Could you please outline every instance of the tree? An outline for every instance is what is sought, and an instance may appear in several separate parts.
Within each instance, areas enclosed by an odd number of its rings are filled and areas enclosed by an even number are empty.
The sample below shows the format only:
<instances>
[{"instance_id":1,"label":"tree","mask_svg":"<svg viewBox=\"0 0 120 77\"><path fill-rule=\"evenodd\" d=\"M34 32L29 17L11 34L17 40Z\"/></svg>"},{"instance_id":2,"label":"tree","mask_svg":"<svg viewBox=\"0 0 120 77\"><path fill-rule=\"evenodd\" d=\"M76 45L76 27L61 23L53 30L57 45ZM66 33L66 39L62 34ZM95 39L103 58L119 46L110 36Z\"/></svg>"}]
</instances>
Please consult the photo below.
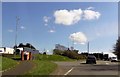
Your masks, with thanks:
<instances>
[{"instance_id":1,"label":"tree","mask_svg":"<svg viewBox=\"0 0 120 77\"><path fill-rule=\"evenodd\" d=\"M114 52L117 56L119 60L120 58L120 37L119 37L114 47Z\"/></svg>"},{"instance_id":2,"label":"tree","mask_svg":"<svg viewBox=\"0 0 120 77\"><path fill-rule=\"evenodd\" d=\"M14 48L14 49L18 47L16 44L13 48Z\"/></svg>"},{"instance_id":3,"label":"tree","mask_svg":"<svg viewBox=\"0 0 120 77\"><path fill-rule=\"evenodd\" d=\"M34 46L29 43L23 44L24 43L20 43L18 46L14 46L13 48L22 47L27 47L32 49L36 49Z\"/></svg>"},{"instance_id":4,"label":"tree","mask_svg":"<svg viewBox=\"0 0 120 77\"><path fill-rule=\"evenodd\" d=\"M24 47L24 44L22 43L20 43L18 47Z\"/></svg>"},{"instance_id":5,"label":"tree","mask_svg":"<svg viewBox=\"0 0 120 77\"><path fill-rule=\"evenodd\" d=\"M35 49L35 47L29 43L26 43L25 47L32 48L30 49Z\"/></svg>"}]
</instances>

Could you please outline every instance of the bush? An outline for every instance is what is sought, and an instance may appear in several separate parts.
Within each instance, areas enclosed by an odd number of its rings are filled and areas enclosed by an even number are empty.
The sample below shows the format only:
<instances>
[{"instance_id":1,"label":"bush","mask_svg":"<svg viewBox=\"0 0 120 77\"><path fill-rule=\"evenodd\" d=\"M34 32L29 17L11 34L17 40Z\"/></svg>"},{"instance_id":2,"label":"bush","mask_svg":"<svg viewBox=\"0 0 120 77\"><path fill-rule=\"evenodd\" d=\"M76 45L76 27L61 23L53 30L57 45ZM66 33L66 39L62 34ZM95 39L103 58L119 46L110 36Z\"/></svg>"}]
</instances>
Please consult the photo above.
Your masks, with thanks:
<instances>
[{"instance_id":1,"label":"bush","mask_svg":"<svg viewBox=\"0 0 120 77\"><path fill-rule=\"evenodd\" d=\"M63 51L56 49L54 49L53 52L54 53L52 54L65 56L72 59L78 59L76 60L82 59L86 59L86 56L84 55L80 55L78 54L78 50L67 50Z\"/></svg>"},{"instance_id":2,"label":"bush","mask_svg":"<svg viewBox=\"0 0 120 77\"><path fill-rule=\"evenodd\" d=\"M65 52L64 51L56 49L54 49L53 52L53 54L57 55L61 55Z\"/></svg>"},{"instance_id":3,"label":"bush","mask_svg":"<svg viewBox=\"0 0 120 77\"><path fill-rule=\"evenodd\" d=\"M3 57L11 58L15 56L12 54L2 54Z\"/></svg>"},{"instance_id":4,"label":"bush","mask_svg":"<svg viewBox=\"0 0 120 77\"><path fill-rule=\"evenodd\" d=\"M72 51L65 51L63 54L63 56L66 56L73 59L79 59L79 56L76 52Z\"/></svg>"}]
</instances>

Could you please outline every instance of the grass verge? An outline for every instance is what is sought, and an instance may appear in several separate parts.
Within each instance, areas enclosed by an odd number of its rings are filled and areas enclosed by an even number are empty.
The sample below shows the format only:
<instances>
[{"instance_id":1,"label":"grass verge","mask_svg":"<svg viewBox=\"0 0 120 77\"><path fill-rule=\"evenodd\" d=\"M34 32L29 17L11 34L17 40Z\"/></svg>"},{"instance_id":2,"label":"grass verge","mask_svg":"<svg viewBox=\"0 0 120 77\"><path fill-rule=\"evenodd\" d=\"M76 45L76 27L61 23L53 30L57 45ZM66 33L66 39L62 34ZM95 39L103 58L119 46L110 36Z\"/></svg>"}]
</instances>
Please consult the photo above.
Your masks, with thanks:
<instances>
[{"instance_id":1,"label":"grass verge","mask_svg":"<svg viewBox=\"0 0 120 77\"><path fill-rule=\"evenodd\" d=\"M56 64L51 61L74 61L74 59L70 59L70 58L58 55L48 55L37 54L33 56L35 57L34 58L33 62L35 63L35 67L33 67L33 69L25 74L25 76L29 75L27 76L34 75L40 75L44 76L48 75L54 71L57 67L57 64Z\"/></svg>"},{"instance_id":2,"label":"grass verge","mask_svg":"<svg viewBox=\"0 0 120 77\"><path fill-rule=\"evenodd\" d=\"M35 54L37 55L33 55L35 56L35 60L39 60L44 61L42 60L47 61L74 61L74 59L71 59L67 57L58 55L47 55Z\"/></svg>"},{"instance_id":3,"label":"grass verge","mask_svg":"<svg viewBox=\"0 0 120 77\"><path fill-rule=\"evenodd\" d=\"M9 58L4 57L0 56L1 61L0 66L1 69L0 70L1 71L5 70L14 66L18 63L17 62Z\"/></svg>"},{"instance_id":4,"label":"grass verge","mask_svg":"<svg viewBox=\"0 0 120 77\"><path fill-rule=\"evenodd\" d=\"M33 60L34 64L35 62L35 67L33 67L33 69L25 74L26 75L48 75L56 69L57 66L58 65L54 63L49 61L43 61L37 60Z\"/></svg>"}]
</instances>

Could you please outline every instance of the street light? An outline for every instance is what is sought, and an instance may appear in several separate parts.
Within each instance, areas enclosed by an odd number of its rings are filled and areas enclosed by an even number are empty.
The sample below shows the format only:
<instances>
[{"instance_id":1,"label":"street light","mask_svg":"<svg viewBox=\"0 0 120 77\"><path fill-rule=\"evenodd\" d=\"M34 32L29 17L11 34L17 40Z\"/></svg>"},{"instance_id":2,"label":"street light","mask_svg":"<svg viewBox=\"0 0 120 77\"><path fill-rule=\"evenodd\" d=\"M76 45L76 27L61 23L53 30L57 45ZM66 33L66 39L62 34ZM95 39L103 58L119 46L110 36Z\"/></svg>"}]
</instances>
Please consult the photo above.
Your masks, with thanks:
<instances>
[{"instance_id":1,"label":"street light","mask_svg":"<svg viewBox=\"0 0 120 77\"><path fill-rule=\"evenodd\" d=\"M16 16L16 27L15 40L15 52L17 48L17 41L18 29L18 24L19 18L20 17Z\"/></svg>"},{"instance_id":2,"label":"street light","mask_svg":"<svg viewBox=\"0 0 120 77\"><path fill-rule=\"evenodd\" d=\"M89 56L89 40L87 43L87 48L88 54Z\"/></svg>"}]
</instances>

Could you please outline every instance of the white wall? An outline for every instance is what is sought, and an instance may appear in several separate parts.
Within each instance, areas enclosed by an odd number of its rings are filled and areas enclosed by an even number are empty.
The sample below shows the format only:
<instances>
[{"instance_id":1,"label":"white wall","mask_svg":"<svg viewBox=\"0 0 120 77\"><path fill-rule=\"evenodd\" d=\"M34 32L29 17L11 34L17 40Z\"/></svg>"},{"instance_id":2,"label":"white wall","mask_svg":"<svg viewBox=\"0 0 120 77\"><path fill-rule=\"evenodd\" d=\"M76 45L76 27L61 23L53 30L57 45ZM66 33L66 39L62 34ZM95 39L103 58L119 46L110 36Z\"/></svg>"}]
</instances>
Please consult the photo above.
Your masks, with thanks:
<instances>
[{"instance_id":1,"label":"white wall","mask_svg":"<svg viewBox=\"0 0 120 77\"><path fill-rule=\"evenodd\" d=\"M4 48L0 48L0 54L3 53L4 53Z\"/></svg>"},{"instance_id":2,"label":"white wall","mask_svg":"<svg viewBox=\"0 0 120 77\"><path fill-rule=\"evenodd\" d=\"M0 53L9 54L14 54L14 49L13 48L5 47L5 51L3 46L1 49L0 47L0 51L3 51L1 52Z\"/></svg>"}]
</instances>

